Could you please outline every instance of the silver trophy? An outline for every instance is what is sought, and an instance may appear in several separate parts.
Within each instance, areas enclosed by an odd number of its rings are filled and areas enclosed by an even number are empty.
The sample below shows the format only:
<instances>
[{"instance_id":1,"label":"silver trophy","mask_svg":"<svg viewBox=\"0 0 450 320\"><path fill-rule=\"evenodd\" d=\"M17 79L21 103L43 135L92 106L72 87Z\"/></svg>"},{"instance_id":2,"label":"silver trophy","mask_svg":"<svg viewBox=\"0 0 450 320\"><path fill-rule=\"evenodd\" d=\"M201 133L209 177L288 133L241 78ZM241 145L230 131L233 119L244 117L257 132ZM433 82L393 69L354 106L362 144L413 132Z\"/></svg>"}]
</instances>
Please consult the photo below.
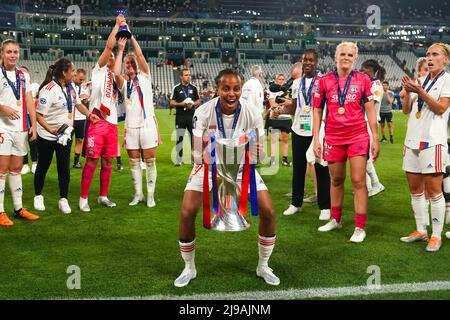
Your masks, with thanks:
<instances>
[{"instance_id":1,"label":"silver trophy","mask_svg":"<svg viewBox=\"0 0 450 320\"><path fill-rule=\"evenodd\" d=\"M249 142L248 135L244 135L239 138L233 139L229 139L217 138L215 147L216 163L218 179L218 197L217 212L213 218L211 224L211 229L219 231L229 231L234 232L248 229L250 226L243 215L244 213L239 211L239 205L241 197L241 181L237 182L238 176L243 170L245 159L246 146Z\"/></svg>"}]
</instances>

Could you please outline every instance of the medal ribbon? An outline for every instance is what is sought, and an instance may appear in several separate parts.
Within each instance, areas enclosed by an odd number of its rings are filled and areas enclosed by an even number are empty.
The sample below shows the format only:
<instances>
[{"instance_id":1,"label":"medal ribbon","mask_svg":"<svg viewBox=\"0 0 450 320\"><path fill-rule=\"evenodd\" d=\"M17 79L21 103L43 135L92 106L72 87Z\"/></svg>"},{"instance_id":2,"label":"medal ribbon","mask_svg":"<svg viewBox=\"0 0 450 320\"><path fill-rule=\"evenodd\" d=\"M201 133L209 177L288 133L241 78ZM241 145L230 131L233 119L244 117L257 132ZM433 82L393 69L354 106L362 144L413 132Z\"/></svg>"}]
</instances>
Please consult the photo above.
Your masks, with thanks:
<instances>
[{"instance_id":1,"label":"medal ribbon","mask_svg":"<svg viewBox=\"0 0 450 320\"><path fill-rule=\"evenodd\" d=\"M429 92L439 78L444 74L445 74L445 69L441 71L438 76L436 76L427 89L425 89L426 86L430 80L430 75L427 76L422 86L422 88L426 90L427 93ZM424 104L424 101L418 95L418 112L421 112L422 109Z\"/></svg>"},{"instance_id":2,"label":"medal ribbon","mask_svg":"<svg viewBox=\"0 0 450 320\"><path fill-rule=\"evenodd\" d=\"M184 94L186 98L189 98L190 97L189 90L189 86L186 86L182 85L181 87Z\"/></svg>"},{"instance_id":3,"label":"medal ribbon","mask_svg":"<svg viewBox=\"0 0 450 320\"><path fill-rule=\"evenodd\" d=\"M224 139L226 138L225 128L224 127L223 120L220 103L220 98L217 102L215 109L216 110L217 124L219 130L221 134ZM234 116L232 127L232 132L231 136L233 136L239 117L241 110L241 106L239 102L236 110Z\"/></svg>"},{"instance_id":4,"label":"medal ribbon","mask_svg":"<svg viewBox=\"0 0 450 320\"><path fill-rule=\"evenodd\" d=\"M14 85L9 79L7 76L6 70L4 66L2 66L2 72L7 82L11 88L16 98L16 100L20 100L21 88L21 77L22 73L20 70L16 69L15 70L16 79L16 83L15 87ZM25 99L25 96L23 96L23 99ZM25 87L25 82L24 85Z\"/></svg>"},{"instance_id":5,"label":"medal ribbon","mask_svg":"<svg viewBox=\"0 0 450 320\"><path fill-rule=\"evenodd\" d=\"M337 90L338 95L338 99L340 107L343 107L345 103L347 93L350 86L350 84L354 71L352 70L348 77L344 88L344 92L342 94L341 91L339 83L339 78L337 70L338 69L334 70L334 75L336 79L338 87Z\"/></svg>"},{"instance_id":6,"label":"medal ribbon","mask_svg":"<svg viewBox=\"0 0 450 320\"><path fill-rule=\"evenodd\" d=\"M131 80L127 80L127 98L130 99L133 87L133 82Z\"/></svg>"},{"instance_id":7,"label":"medal ribbon","mask_svg":"<svg viewBox=\"0 0 450 320\"><path fill-rule=\"evenodd\" d=\"M301 91L303 95L306 107L311 105L312 97L312 92L313 86L316 80L318 73L317 71L316 71L313 77L309 88L307 94L306 91L306 76L302 77L301 84Z\"/></svg>"},{"instance_id":8,"label":"medal ribbon","mask_svg":"<svg viewBox=\"0 0 450 320\"><path fill-rule=\"evenodd\" d=\"M72 113L72 95L71 86L69 85L67 85L65 91L64 89L58 80L54 79L53 79L60 87L63 93L67 103L67 109L69 113Z\"/></svg>"},{"instance_id":9,"label":"medal ribbon","mask_svg":"<svg viewBox=\"0 0 450 320\"><path fill-rule=\"evenodd\" d=\"M139 82L137 77L137 75L133 81L136 88L136 90L138 94L139 100L143 113L144 119L146 119L146 114L144 106L143 95L143 93L140 87Z\"/></svg>"}]
</instances>

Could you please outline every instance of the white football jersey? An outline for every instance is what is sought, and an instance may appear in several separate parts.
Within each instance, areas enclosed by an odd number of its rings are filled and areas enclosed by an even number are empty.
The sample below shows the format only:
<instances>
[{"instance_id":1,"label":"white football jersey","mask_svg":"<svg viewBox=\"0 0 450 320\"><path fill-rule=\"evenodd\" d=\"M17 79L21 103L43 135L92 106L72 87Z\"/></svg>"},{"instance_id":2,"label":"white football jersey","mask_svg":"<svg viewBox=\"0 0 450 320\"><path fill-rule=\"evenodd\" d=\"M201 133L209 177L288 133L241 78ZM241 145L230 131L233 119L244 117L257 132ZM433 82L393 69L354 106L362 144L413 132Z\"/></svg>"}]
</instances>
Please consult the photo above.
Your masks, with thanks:
<instances>
[{"instance_id":1,"label":"white football jersey","mask_svg":"<svg viewBox=\"0 0 450 320\"><path fill-rule=\"evenodd\" d=\"M88 99L89 99L90 93L88 88L83 84L80 86L79 86L74 83L72 83L72 85L75 89L79 97L86 95L89 98L85 98ZM86 118L86 116L79 111L77 110L79 109L74 108L73 113L73 119L76 121L81 120L85 120ZM80 98L80 101L85 100L81 98Z\"/></svg>"},{"instance_id":2,"label":"white football jersey","mask_svg":"<svg viewBox=\"0 0 450 320\"><path fill-rule=\"evenodd\" d=\"M234 132L232 132L232 127L234 119L234 114L230 115L226 115L222 114L225 133L227 138L236 138L241 134L247 132L252 129L257 129L260 137L264 136L263 120L259 111L248 104L246 100L240 99L241 111ZM202 137L205 130L212 130L216 131L218 130L216 113L215 108L220 97L216 97L197 108L194 115L193 122L193 135L197 137Z\"/></svg>"},{"instance_id":3,"label":"white football jersey","mask_svg":"<svg viewBox=\"0 0 450 320\"><path fill-rule=\"evenodd\" d=\"M264 89L260 81L256 78L252 77L243 85L241 99L246 100L249 104L257 109L261 114L264 110Z\"/></svg>"},{"instance_id":4,"label":"white football jersey","mask_svg":"<svg viewBox=\"0 0 450 320\"><path fill-rule=\"evenodd\" d=\"M108 69L106 65L100 68L97 62L95 66L92 70L91 74L92 86L90 98L90 103L89 110L92 112L95 108L99 110L102 103L102 91L106 84L106 78L108 71ZM110 116L105 116L105 120L113 124L117 124L118 121L117 116L117 95L111 94L110 109Z\"/></svg>"},{"instance_id":5,"label":"white football jersey","mask_svg":"<svg viewBox=\"0 0 450 320\"><path fill-rule=\"evenodd\" d=\"M411 93L412 107L408 122L405 140L405 146L411 149L424 149L436 145L447 145L449 109L441 115L435 114L424 102L419 118L417 118L418 106L418 95L415 93ZM441 76L433 86L428 93L433 99L437 100L442 97L450 97L450 73L446 73ZM420 83L424 83L426 77L420 77ZM427 85L426 88L431 84L431 80Z\"/></svg>"},{"instance_id":6,"label":"white football jersey","mask_svg":"<svg viewBox=\"0 0 450 320\"><path fill-rule=\"evenodd\" d=\"M10 120L4 112L0 112L0 128L4 130L17 132L20 131L27 131L27 122L26 118L27 112L26 103L23 103L27 98L22 96L22 88L21 86L20 95L21 103L19 107L17 104L17 100L12 90L2 72L0 72L0 104L5 105L16 110L19 115L19 119L15 120ZM25 89L26 93L31 92L32 90L28 73L23 72L25 79ZM7 71L6 74L11 83L15 86L16 84L16 75L14 71Z\"/></svg>"},{"instance_id":7,"label":"white football jersey","mask_svg":"<svg viewBox=\"0 0 450 320\"><path fill-rule=\"evenodd\" d=\"M70 126L72 125L72 117L68 109L66 97L61 87L54 81L52 81L39 91L38 104L35 112L42 114L49 127L59 129L62 125L66 124ZM37 126L37 132L40 137L50 141L57 141L56 136L50 133L38 123ZM72 112L76 105L81 103L77 91L72 89L71 91L72 107Z\"/></svg>"},{"instance_id":8,"label":"white football jersey","mask_svg":"<svg viewBox=\"0 0 450 320\"><path fill-rule=\"evenodd\" d=\"M125 101L126 111L126 117L125 119L127 128L139 128L144 126L144 122L150 125L150 121L154 121L153 116L155 115L153 101L153 97L152 82L151 75L140 72L137 76L139 85L142 92L143 98L143 102L145 113L145 122L144 119L144 114L143 109L140 102L139 95L137 91L136 86L131 82L132 85L131 88L128 86L128 82L124 79L123 89L122 87ZM129 102L128 99L129 94L130 96ZM129 92L130 88L132 92Z\"/></svg>"},{"instance_id":9,"label":"white football jersey","mask_svg":"<svg viewBox=\"0 0 450 320\"><path fill-rule=\"evenodd\" d=\"M309 137L313 135L313 117L314 111L312 105L312 98L309 106L307 106L302 93L301 82L302 77L293 81L292 88L292 99L297 99L297 104L295 112L294 119L292 126L292 131L301 136L307 136ZM306 78L305 83L307 93L310 87L311 86L317 84L320 78L320 73L316 78L316 82L313 84L312 83L313 78Z\"/></svg>"}]
</instances>

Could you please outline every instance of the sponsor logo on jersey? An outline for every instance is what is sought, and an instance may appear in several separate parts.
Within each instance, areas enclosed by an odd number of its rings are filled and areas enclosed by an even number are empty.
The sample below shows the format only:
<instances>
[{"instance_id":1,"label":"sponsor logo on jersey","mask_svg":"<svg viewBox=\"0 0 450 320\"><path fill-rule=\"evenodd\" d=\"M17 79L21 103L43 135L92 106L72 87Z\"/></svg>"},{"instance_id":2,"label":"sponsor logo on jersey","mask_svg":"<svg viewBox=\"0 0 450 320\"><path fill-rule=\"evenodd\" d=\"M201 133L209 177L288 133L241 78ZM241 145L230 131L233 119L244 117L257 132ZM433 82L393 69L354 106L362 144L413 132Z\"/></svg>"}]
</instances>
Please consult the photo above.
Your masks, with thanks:
<instances>
[{"instance_id":1,"label":"sponsor logo on jersey","mask_svg":"<svg viewBox=\"0 0 450 320\"><path fill-rule=\"evenodd\" d=\"M346 95L346 101L348 101L353 102L357 100L357 94L351 93ZM339 95L336 94L332 95L331 103L332 102L337 102L338 100L338 96Z\"/></svg>"},{"instance_id":2,"label":"sponsor logo on jersey","mask_svg":"<svg viewBox=\"0 0 450 320\"><path fill-rule=\"evenodd\" d=\"M357 93L358 91L358 86L351 86L350 88L350 92L353 93Z\"/></svg>"},{"instance_id":3,"label":"sponsor logo on jersey","mask_svg":"<svg viewBox=\"0 0 450 320\"><path fill-rule=\"evenodd\" d=\"M8 85L8 83L6 82L5 83L4 81L3 86L5 89Z\"/></svg>"},{"instance_id":4,"label":"sponsor logo on jersey","mask_svg":"<svg viewBox=\"0 0 450 320\"><path fill-rule=\"evenodd\" d=\"M434 165L430 164L426 167L429 169L433 168L433 166Z\"/></svg>"}]
</instances>

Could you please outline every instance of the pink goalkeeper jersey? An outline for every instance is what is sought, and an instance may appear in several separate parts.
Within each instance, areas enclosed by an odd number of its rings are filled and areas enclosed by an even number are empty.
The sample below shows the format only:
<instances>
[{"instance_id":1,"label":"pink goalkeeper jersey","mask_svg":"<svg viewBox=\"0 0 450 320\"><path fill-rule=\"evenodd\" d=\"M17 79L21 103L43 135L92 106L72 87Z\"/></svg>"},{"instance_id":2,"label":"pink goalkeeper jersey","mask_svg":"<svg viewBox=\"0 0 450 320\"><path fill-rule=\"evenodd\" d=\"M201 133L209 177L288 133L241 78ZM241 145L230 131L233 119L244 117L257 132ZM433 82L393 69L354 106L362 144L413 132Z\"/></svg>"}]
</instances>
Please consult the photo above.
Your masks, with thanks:
<instances>
[{"instance_id":1,"label":"pink goalkeeper jersey","mask_svg":"<svg viewBox=\"0 0 450 320\"><path fill-rule=\"evenodd\" d=\"M354 71L346 97L344 105L345 112L342 114L337 113L340 107L338 97L338 85L333 71L320 78L317 86L314 90L313 101L313 108L323 108L326 103L327 109L325 124L325 141L330 145L341 145L353 143L362 140L368 139L369 137L363 104L374 99L371 91L372 85L370 78L366 75L358 71ZM339 78L339 85L341 93L343 93L347 81L347 77L343 78Z\"/></svg>"}]
</instances>

